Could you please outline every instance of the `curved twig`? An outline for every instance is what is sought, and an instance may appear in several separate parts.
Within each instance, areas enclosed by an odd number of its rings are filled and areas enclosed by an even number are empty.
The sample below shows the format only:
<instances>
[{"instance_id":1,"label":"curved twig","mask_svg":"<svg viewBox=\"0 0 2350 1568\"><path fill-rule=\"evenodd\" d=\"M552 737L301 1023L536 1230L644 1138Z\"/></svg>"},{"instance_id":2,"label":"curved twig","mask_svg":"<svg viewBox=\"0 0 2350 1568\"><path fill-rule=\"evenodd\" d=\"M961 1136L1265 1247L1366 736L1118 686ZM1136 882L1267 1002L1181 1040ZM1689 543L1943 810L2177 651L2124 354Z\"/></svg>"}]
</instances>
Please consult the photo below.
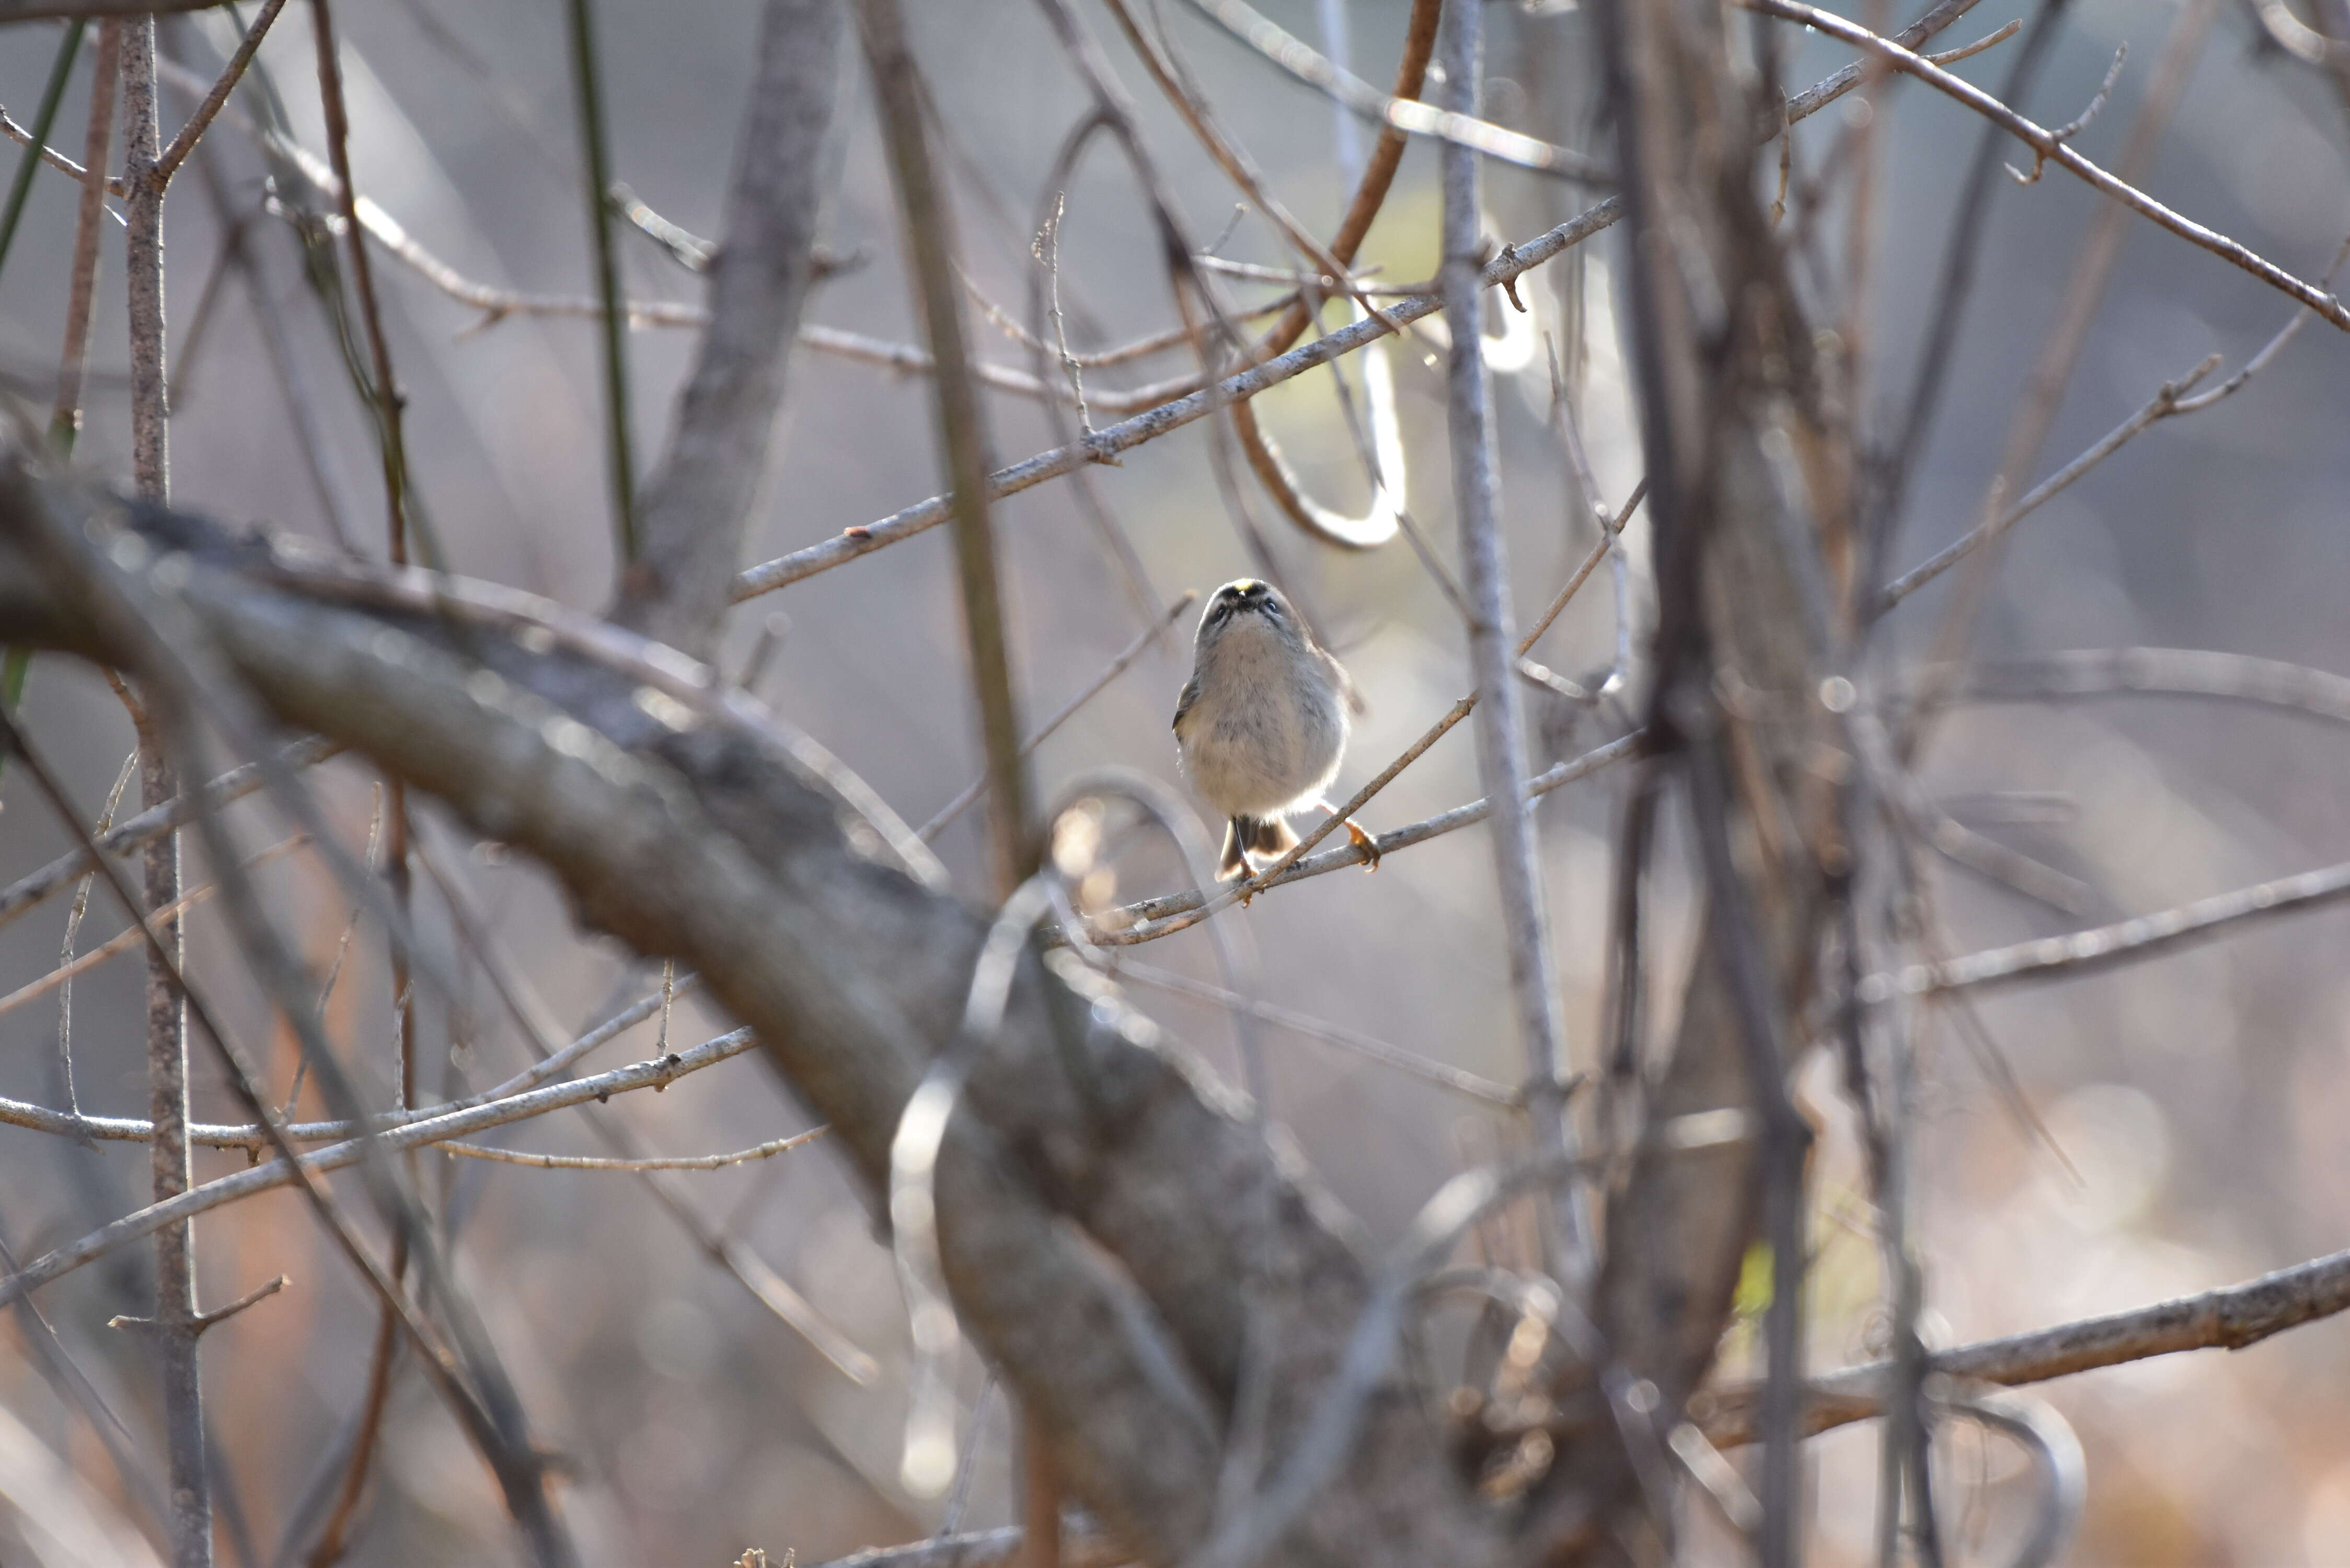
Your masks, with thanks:
<instances>
[{"instance_id":1,"label":"curved twig","mask_svg":"<svg viewBox=\"0 0 2350 1568\"><path fill-rule=\"evenodd\" d=\"M2244 655L2212 650L2133 647L2077 650L1915 673L1908 688L1917 698L1938 704L2082 701L2125 696L2174 696L2246 703L2350 725L2350 678L2316 669Z\"/></svg>"},{"instance_id":2,"label":"curved twig","mask_svg":"<svg viewBox=\"0 0 2350 1568\"><path fill-rule=\"evenodd\" d=\"M906 1299L916 1365L911 1376L899 1480L916 1497L940 1497L953 1481L959 1461L951 1364L962 1337L945 1277L938 1234L937 1176L947 1133L975 1057L986 1050L1001 1029L1017 961L1029 931L1049 906L1049 869L1024 880L997 913L974 964L957 1037L936 1059L900 1112L890 1148L887 1191L893 1257Z\"/></svg>"},{"instance_id":3,"label":"curved twig","mask_svg":"<svg viewBox=\"0 0 2350 1568\"><path fill-rule=\"evenodd\" d=\"M2054 1407L2040 1398L1960 1386L1931 1395L1935 1406L2003 1433L2028 1449L2043 1481L2031 1529L2012 1561L2012 1568L2043 1568L2054 1560L2079 1518L2085 1494L2085 1462L2076 1436Z\"/></svg>"},{"instance_id":4,"label":"curved twig","mask_svg":"<svg viewBox=\"0 0 2350 1568\"><path fill-rule=\"evenodd\" d=\"M1252 469L1284 514L1315 537L1347 549L1370 549L1388 542L1399 532L1407 479L1406 457L1396 405L1392 376L1378 344L1363 352L1363 379L1370 425L1364 454L1372 491L1364 514L1352 517L1322 504L1311 495L1271 436L1259 424L1253 399L1235 402L1231 408L1232 425Z\"/></svg>"}]
</instances>

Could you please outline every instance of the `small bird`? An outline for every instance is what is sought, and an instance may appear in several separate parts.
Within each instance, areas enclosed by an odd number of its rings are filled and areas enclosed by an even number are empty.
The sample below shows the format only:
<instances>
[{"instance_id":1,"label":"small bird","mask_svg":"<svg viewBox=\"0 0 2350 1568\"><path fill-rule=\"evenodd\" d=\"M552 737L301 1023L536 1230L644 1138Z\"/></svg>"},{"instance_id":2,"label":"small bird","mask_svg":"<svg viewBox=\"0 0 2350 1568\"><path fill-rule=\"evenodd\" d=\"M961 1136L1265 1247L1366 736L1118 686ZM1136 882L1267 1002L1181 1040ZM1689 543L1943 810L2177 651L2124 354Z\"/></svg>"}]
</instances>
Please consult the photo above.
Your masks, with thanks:
<instances>
[{"instance_id":1,"label":"small bird","mask_svg":"<svg viewBox=\"0 0 2350 1568\"><path fill-rule=\"evenodd\" d=\"M1243 877L1253 870L1251 857L1276 857L1299 842L1285 817L1312 805L1333 810L1323 797L1337 772L1348 733L1350 710L1361 707L1343 666L1319 645L1278 590L1262 580L1243 578L1226 584L1212 594L1196 631L1194 672L1179 698L1173 722L1182 771L1198 796L1229 820L1217 872L1220 881ZM1349 819L1345 826L1375 870L1379 855L1374 841Z\"/></svg>"}]
</instances>

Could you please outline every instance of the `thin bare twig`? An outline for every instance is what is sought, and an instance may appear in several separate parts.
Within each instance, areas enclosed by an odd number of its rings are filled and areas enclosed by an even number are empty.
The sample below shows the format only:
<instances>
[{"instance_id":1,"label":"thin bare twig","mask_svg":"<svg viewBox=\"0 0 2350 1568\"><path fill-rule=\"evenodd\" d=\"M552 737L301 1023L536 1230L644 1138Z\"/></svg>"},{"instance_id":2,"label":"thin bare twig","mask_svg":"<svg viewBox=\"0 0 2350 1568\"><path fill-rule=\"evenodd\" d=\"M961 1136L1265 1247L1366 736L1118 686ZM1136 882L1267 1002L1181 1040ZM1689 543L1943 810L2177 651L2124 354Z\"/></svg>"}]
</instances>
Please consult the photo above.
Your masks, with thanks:
<instances>
[{"instance_id":1,"label":"thin bare twig","mask_svg":"<svg viewBox=\"0 0 2350 1568\"><path fill-rule=\"evenodd\" d=\"M2262 883L2110 925L1868 976L1860 985L1860 1000L1875 1005L1898 995L1918 995L2085 972L2159 955L2171 948L2229 933L2226 928L2275 916L2324 907L2350 896L2350 862Z\"/></svg>"},{"instance_id":2,"label":"thin bare twig","mask_svg":"<svg viewBox=\"0 0 2350 1568\"><path fill-rule=\"evenodd\" d=\"M60 997L57 1060L60 1087L64 1095L68 1115L78 1117L80 1111L76 1087L72 1038L72 989L69 976L64 981ZM91 877L85 875L77 885L69 909L60 949L59 970L72 964L78 930L88 907ZM128 784L138 769L138 750L135 744L124 762L93 830L94 836L109 831Z\"/></svg>"},{"instance_id":3,"label":"thin bare twig","mask_svg":"<svg viewBox=\"0 0 2350 1568\"><path fill-rule=\"evenodd\" d=\"M2051 136L2059 143L2069 140L2085 130L2104 108L2118 80L2127 57L2127 44L2126 40L2116 49L2114 58L2100 86L2080 116L2052 131ZM2035 153L2033 169L2028 174L2009 165L2007 171L2019 185L2030 185L2037 182L2044 169L2045 156ZM1934 58L1937 65L1944 62Z\"/></svg>"},{"instance_id":4,"label":"thin bare twig","mask_svg":"<svg viewBox=\"0 0 2350 1568\"><path fill-rule=\"evenodd\" d=\"M436 1146L442 1154L534 1168L602 1171L711 1170L761 1160L801 1147L829 1132L828 1126L819 1126L807 1131L732 1152L704 1156L627 1158L531 1153L460 1142L444 1142Z\"/></svg>"},{"instance_id":5,"label":"thin bare twig","mask_svg":"<svg viewBox=\"0 0 2350 1568\"><path fill-rule=\"evenodd\" d=\"M1380 309L1356 283L1346 261L1321 244L1272 192L1253 160L1224 130L1203 96L1194 89L1166 34L1154 38L1139 26L1126 0L1104 0L1128 39L1173 109L1248 203L1281 233L1290 244L1322 271L1311 286L1326 286L1352 299L1367 315L1380 316Z\"/></svg>"},{"instance_id":6,"label":"thin bare twig","mask_svg":"<svg viewBox=\"0 0 2350 1568\"><path fill-rule=\"evenodd\" d=\"M1989 49L2014 36L2022 30L2022 18L2012 18L1996 30L1973 43L1948 50L1924 53L1923 57L1936 65L1945 66L1961 61Z\"/></svg>"},{"instance_id":7,"label":"thin bare twig","mask_svg":"<svg viewBox=\"0 0 2350 1568\"><path fill-rule=\"evenodd\" d=\"M757 1047L749 1030L737 1030L681 1052L588 1078L553 1085L463 1111L436 1112L372 1136L383 1154L401 1153L557 1110L640 1089L658 1088ZM253 1195L296 1183L298 1172L281 1157L198 1186L166 1202L149 1205L35 1260L0 1283L0 1304L5 1304L68 1272L163 1228ZM369 1137L355 1137L299 1157L299 1175L305 1179L356 1165L369 1157ZM62 1125L43 1130L68 1131Z\"/></svg>"},{"instance_id":8,"label":"thin bare twig","mask_svg":"<svg viewBox=\"0 0 2350 1568\"><path fill-rule=\"evenodd\" d=\"M263 788L266 781L260 763L246 763L226 772L195 791L183 793L124 822L109 832L96 833L93 839L100 850L110 854L141 848L204 811L220 809ZM48 898L91 867L87 852L76 849L0 890L0 926ZM311 738L286 748L281 763L290 769L308 768L336 754L341 748L333 743Z\"/></svg>"},{"instance_id":9,"label":"thin bare twig","mask_svg":"<svg viewBox=\"0 0 2350 1568\"><path fill-rule=\"evenodd\" d=\"M1281 1006L1245 997L1226 988L1139 962L1124 961L1115 966L1114 977L1246 1012L1249 1015L1475 1100L1512 1108L1524 1104L1524 1094L1468 1071L1415 1054L1380 1040Z\"/></svg>"},{"instance_id":10,"label":"thin bare twig","mask_svg":"<svg viewBox=\"0 0 2350 1568\"><path fill-rule=\"evenodd\" d=\"M1190 590L1170 607L1163 616L1119 652L1096 678L1073 696L1021 744L1021 753L1027 756L1117 678L1198 599L1197 590ZM916 836L927 844L977 798L987 782L984 778L975 779L916 831Z\"/></svg>"},{"instance_id":11,"label":"thin bare twig","mask_svg":"<svg viewBox=\"0 0 2350 1568\"><path fill-rule=\"evenodd\" d=\"M286 1L265 0L261 10L227 62L221 76L151 167L148 178L165 185L183 162L234 90Z\"/></svg>"},{"instance_id":12,"label":"thin bare twig","mask_svg":"<svg viewBox=\"0 0 2350 1568\"><path fill-rule=\"evenodd\" d=\"M409 559L408 472L403 419L404 400L394 379L389 347L382 327L370 264L360 229L348 153L349 129L342 88L342 78L328 0L311 0L317 58L330 163L346 232L349 265L372 366L371 395L380 450L388 516L389 559L399 565Z\"/></svg>"},{"instance_id":13,"label":"thin bare twig","mask_svg":"<svg viewBox=\"0 0 2350 1568\"><path fill-rule=\"evenodd\" d=\"M1053 449L989 475L990 499L1000 499L1122 453L1341 357L1387 334L1387 328L1367 317L1285 354L1097 431L1090 437ZM787 586L937 526L951 515L948 497L937 496L797 552L748 569L737 577L733 591L737 600ZM1618 221L1622 205L1612 198L1521 246L1506 247L1480 274L1485 287L1515 278ZM1437 313L1441 304L1434 295L1413 296L1388 310L1389 319L1407 324Z\"/></svg>"},{"instance_id":14,"label":"thin bare twig","mask_svg":"<svg viewBox=\"0 0 2350 1568\"><path fill-rule=\"evenodd\" d=\"M1376 836L1370 848L1353 843L1295 863L1272 867L1250 883L1255 893L1368 862L1375 853L1378 857L1486 820L1490 803L1482 798ZM1144 900L1096 916L1086 940L1093 945L1129 946L1159 939L1198 923L1237 901L1230 888L1211 897L1194 890ZM1525 780L1524 794L1531 800L1638 753L1647 742L1645 732L1636 731ZM1048 929L1048 940L1062 940Z\"/></svg>"},{"instance_id":15,"label":"thin bare twig","mask_svg":"<svg viewBox=\"0 0 2350 1568\"><path fill-rule=\"evenodd\" d=\"M2333 325L2350 331L2350 312L2334 295L2274 265L2237 242L2180 214L2072 150L2051 132L1969 83L1930 63L1900 44L1800 0L1738 0L1746 8L1807 26L1869 53L1957 99L2103 193L2182 238L2214 254L2308 307Z\"/></svg>"},{"instance_id":16,"label":"thin bare twig","mask_svg":"<svg viewBox=\"0 0 2350 1568\"><path fill-rule=\"evenodd\" d=\"M134 927L76 958L69 953L57 968L0 997L0 1015L54 990L69 986L74 979L110 959L141 945L141 933ZM210 899L218 890L217 884L204 884L151 910L151 918L161 927L176 926L181 914ZM244 863L248 869L279 857L306 844L307 835L296 834L248 858ZM68 948L71 948L71 932L86 902L86 887L78 892L68 922Z\"/></svg>"},{"instance_id":17,"label":"thin bare twig","mask_svg":"<svg viewBox=\"0 0 2350 1568\"><path fill-rule=\"evenodd\" d=\"M89 178L89 165L77 162L55 148L36 140L31 130L20 124L0 110L0 134L37 153L39 160L69 178L85 184L98 183L105 193L120 197L127 193L120 178L109 177L94 182Z\"/></svg>"},{"instance_id":18,"label":"thin bare twig","mask_svg":"<svg viewBox=\"0 0 2350 1568\"><path fill-rule=\"evenodd\" d=\"M543 1112L529 1108L543 1103L518 1099L588 1053L655 1015L662 994L654 991L561 1050L497 1086L457 1101L376 1115L363 1124L348 1121L281 1122L286 1136L292 1142L341 1142L411 1126L420 1122L499 1105L522 1113L483 1125L494 1126ZM88 1136L103 1141L144 1142L153 1137L153 1124L147 1120L102 1116L75 1117L41 1106L0 1097L0 1123L62 1136ZM271 1147L267 1129L259 1124L191 1124L187 1132L192 1145L239 1149L256 1156ZM607 1074L567 1083L601 1099L632 1081ZM691 977L680 977L679 991L683 992Z\"/></svg>"},{"instance_id":19,"label":"thin bare twig","mask_svg":"<svg viewBox=\"0 0 2350 1568\"><path fill-rule=\"evenodd\" d=\"M2242 1349L2283 1331L2350 1310L2350 1252L2339 1252L2235 1285L2036 1332L1930 1353L1931 1372L1954 1379L2013 1386L2197 1348ZM1817 1378L1806 1390L1804 1430L1812 1434L1878 1414L1892 1366L1880 1361ZM1740 1384L1701 1395L1692 1405L1692 1417L1715 1443L1725 1446L1753 1440L1754 1389Z\"/></svg>"},{"instance_id":20,"label":"thin bare twig","mask_svg":"<svg viewBox=\"0 0 2350 1568\"><path fill-rule=\"evenodd\" d=\"M1488 123L1470 111L1448 110L1385 94L1343 69L1239 0L1188 0L1192 8L1287 72L1367 119L1517 165L1590 183L1609 183L1612 174L1589 156Z\"/></svg>"},{"instance_id":21,"label":"thin bare twig","mask_svg":"<svg viewBox=\"0 0 2350 1568\"><path fill-rule=\"evenodd\" d=\"M879 1371L874 1360L749 1249L719 1234L699 1212L683 1189L651 1164L637 1171L645 1188L710 1261L728 1272L766 1309L801 1336L854 1383L869 1383ZM542 1075L552 1071L547 1064L578 1047L556 1048L558 1034L550 1008L506 951L452 866L427 843L420 846L421 858L442 895L461 934L474 952L506 1012L516 1025ZM624 1126L602 1115L598 1106L585 1112L590 1129L625 1161L640 1159L636 1138ZM666 965L664 984L651 998L663 1024L658 1049L665 1049L669 1013L682 982Z\"/></svg>"},{"instance_id":22,"label":"thin bare twig","mask_svg":"<svg viewBox=\"0 0 2350 1568\"><path fill-rule=\"evenodd\" d=\"M941 1535L931 1540L895 1546L869 1548L812 1568L1005 1568L1022 1557L1025 1545L1025 1530L1016 1525L987 1531ZM1065 1525L1058 1549L1061 1568L1116 1568L1133 1560L1132 1555L1097 1529L1080 1524Z\"/></svg>"},{"instance_id":23,"label":"thin bare twig","mask_svg":"<svg viewBox=\"0 0 2350 1568\"><path fill-rule=\"evenodd\" d=\"M2179 696L2253 704L2350 725L2350 678L2299 665L2213 650L2134 647L2075 650L1959 667L1947 671L1919 670L1912 679L1919 701L1945 703L2044 702L2134 695Z\"/></svg>"},{"instance_id":24,"label":"thin bare twig","mask_svg":"<svg viewBox=\"0 0 2350 1568\"><path fill-rule=\"evenodd\" d=\"M2147 428L2169 417L2200 412L2234 395L2274 359L2315 314L2305 306L2295 311L2286 323L2232 376L2217 387L2198 393L2193 389L2217 368L2221 358L2216 352L2183 376L2164 384L2146 405L2034 488L2002 516L1981 524L1884 587L1877 612L1887 610L2061 493ZM2329 285L2350 253L2349 240L2336 253L2323 280Z\"/></svg>"},{"instance_id":25,"label":"thin bare twig","mask_svg":"<svg viewBox=\"0 0 2350 1568\"><path fill-rule=\"evenodd\" d=\"M2085 344L2098 305L2119 254L2127 218L2122 206L2101 206L2068 275L2058 313L2012 411L2000 461L1978 507L1979 524L1995 547L2005 497L2021 486L2046 441L2046 433ZM2120 164L2122 181L2136 182L2150 168L2162 136L2185 93L2187 81L2219 12L2218 0L2192 0L2181 12L2126 145ZM1942 618L1933 643L1938 663L1956 659L1991 579L1991 556L1981 553L1971 562ZM1913 754L1922 736L1914 729L1903 738L1903 755ZM2077 125L2056 132L2058 148Z\"/></svg>"}]
</instances>

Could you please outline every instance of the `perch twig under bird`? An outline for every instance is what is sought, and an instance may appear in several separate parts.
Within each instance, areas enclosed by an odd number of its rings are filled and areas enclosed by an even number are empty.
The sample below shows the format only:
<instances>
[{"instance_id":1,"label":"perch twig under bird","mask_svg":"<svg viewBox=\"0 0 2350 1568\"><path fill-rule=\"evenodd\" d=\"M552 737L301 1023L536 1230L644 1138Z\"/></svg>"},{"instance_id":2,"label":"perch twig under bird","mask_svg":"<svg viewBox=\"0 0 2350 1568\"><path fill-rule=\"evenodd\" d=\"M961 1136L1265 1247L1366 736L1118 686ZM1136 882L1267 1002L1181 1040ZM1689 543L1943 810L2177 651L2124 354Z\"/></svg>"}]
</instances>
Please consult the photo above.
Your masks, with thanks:
<instances>
[{"instance_id":1,"label":"perch twig under bird","mask_svg":"<svg viewBox=\"0 0 2350 1568\"><path fill-rule=\"evenodd\" d=\"M1341 763L1351 714L1362 707L1346 670L1315 639L1279 591L1262 580L1243 577L1216 589L1205 608L1196 634L1194 672L1179 698L1173 722L1182 772L1197 795L1228 822L1217 874L1222 881L1250 875L1256 857L1271 861L1297 843L1287 815L1312 806L1333 811L1324 796ZM1379 856L1375 841L1349 818L1344 826L1368 855L1366 869L1377 869Z\"/></svg>"}]
</instances>

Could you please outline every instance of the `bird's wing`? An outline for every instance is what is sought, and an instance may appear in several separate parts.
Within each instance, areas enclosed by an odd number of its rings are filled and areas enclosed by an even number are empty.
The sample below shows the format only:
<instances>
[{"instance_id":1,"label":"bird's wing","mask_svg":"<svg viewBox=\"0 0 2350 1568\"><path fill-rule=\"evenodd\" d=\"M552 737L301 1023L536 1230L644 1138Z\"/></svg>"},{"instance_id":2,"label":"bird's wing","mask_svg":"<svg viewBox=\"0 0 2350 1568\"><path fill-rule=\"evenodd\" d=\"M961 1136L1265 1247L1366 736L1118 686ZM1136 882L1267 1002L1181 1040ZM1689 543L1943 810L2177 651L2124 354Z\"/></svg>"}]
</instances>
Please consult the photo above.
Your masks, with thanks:
<instances>
[{"instance_id":1,"label":"bird's wing","mask_svg":"<svg viewBox=\"0 0 2350 1568\"><path fill-rule=\"evenodd\" d=\"M1367 704L1358 689L1343 665L1326 649L1316 649L1351 714L1360 716L1367 711Z\"/></svg>"},{"instance_id":2,"label":"bird's wing","mask_svg":"<svg viewBox=\"0 0 2350 1568\"><path fill-rule=\"evenodd\" d=\"M1200 695L1199 679L1195 676L1181 688L1172 720L1172 727L1180 727L1182 721Z\"/></svg>"}]
</instances>

